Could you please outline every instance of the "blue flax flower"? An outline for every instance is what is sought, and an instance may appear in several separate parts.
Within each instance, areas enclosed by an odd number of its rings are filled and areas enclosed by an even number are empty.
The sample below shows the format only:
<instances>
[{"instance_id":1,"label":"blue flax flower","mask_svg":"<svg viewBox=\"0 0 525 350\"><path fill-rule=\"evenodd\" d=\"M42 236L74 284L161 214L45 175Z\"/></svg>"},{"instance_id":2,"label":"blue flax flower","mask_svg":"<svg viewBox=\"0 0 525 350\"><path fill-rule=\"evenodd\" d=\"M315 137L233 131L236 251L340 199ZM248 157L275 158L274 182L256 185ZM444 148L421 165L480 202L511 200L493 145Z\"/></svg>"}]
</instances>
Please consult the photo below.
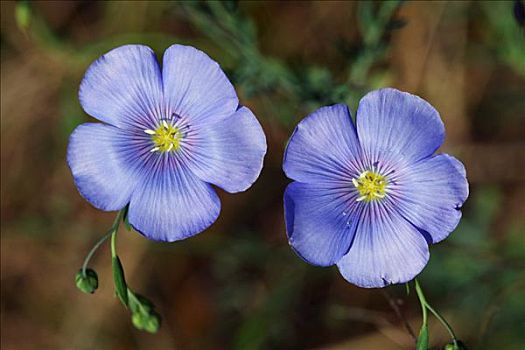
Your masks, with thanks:
<instances>
[{"instance_id":1,"label":"blue flax flower","mask_svg":"<svg viewBox=\"0 0 525 350\"><path fill-rule=\"evenodd\" d=\"M90 115L105 123L86 123L77 127L70 137L67 159L77 187L82 196L97 208L107 211L119 210L129 204L128 220L133 227L150 239L164 241L180 240L201 232L215 221L220 211L220 201L212 184L232 193L246 190L257 178L261 170L266 149L266 140L260 124L248 108L240 106L234 88L218 64L204 53L190 46L173 45L165 51L161 68L154 53L149 47L138 45L126 45L115 49L102 56L89 67L80 86L79 97L83 109Z\"/></svg>"},{"instance_id":2,"label":"blue flax flower","mask_svg":"<svg viewBox=\"0 0 525 350\"><path fill-rule=\"evenodd\" d=\"M359 103L355 127L347 106L340 104L321 108L302 120L295 129L286 150L283 167L288 177L294 180L287 188L284 197L286 227L290 245L305 261L322 266L337 265L344 278L355 285L371 288L410 281L423 269L429 258L429 244L444 240L457 225L461 216L460 208L468 196L468 185L464 166L456 159L446 154L432 155L444 142L444 126L437 111L428 103L419 97L393 89L381 89L367 94Z\"/></svg>"}]
</instances>

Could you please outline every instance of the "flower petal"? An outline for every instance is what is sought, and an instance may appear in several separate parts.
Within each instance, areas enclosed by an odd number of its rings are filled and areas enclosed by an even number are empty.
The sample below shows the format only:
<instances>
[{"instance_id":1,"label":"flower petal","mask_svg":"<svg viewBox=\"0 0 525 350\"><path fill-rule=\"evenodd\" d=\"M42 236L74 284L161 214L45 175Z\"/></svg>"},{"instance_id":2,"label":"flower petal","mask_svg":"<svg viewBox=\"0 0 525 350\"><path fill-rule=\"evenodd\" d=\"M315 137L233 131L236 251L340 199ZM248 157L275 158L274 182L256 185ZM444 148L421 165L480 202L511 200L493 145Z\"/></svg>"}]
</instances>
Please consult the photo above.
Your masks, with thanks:
<instances>
[{"instance_id":1,"label":"flower petal","mask_svg":"<svg viewBox=\"0 0 525 350\"><path fill-rule=\"evenodd\" d=\"M79 96L80 102L85 112L102 121L121 128L129 128L133 126L142 128L163 117L162 100L162 82L160 69L155 54L149 47L140 45L125 45L112 50L102 56L89 67L80 85Z\"/></svg>"},{"instance_id":2,"label":"flower petal","mask_svg":"<svg viewBox=\"0 0 525 350\"><path fill-rule=\"evenodd\" d=\"M429 252L427 242L420 232L391 207L385 206L376 202L369 202L366 207L359 222L353 243L349 251L337 264L341 273L346 280L358 286L367 288L382 287L390 284L401 283L409 281L422 271L429 259Z\"/></svg>"},{"instance_id":3,"label":"flower petal","mask_svg":"<svg viewBox=\"0 0 525 350\"><path fill-rule=\"evenodd\" d=\"M216 121L229 116L235 112L238 106L238 99L234 88L218 64L203 52L193 47L180 45L173 45L165 51L163 59L163 71L164 95L170 111L181 117L188 118L192 124Z\"/></svg>"},{"instance_id":4,"label":"flower petal","mask_svg":"<svg viewBox=\"0 0 525 350\"><path fill-rule=\"evenodd\" d=\"M332 187L294 182L287 187L284 197L285 218L287 233L290 245L303 259L314 265L327 266L333 265L348 251L357 226L360 208L351 193L344 187Z\"/></svg>"},{"instance_id":5,"label":"flower petal","mask_svg":"<svg viewBox=\"0 0 525 350\"><path fill-rule=\"evenodd\" d=\"M195 136L189 136L187 142L190 148L186 154L189 160L188 164L191 170L202 180L218 186L231 193L243 191L250 187L260 174L263 164L263 160L267 149L265 135L259 123L251 111L247 107L242 107L231 116L213 124L205 124L195 131Z\"/></svg>"},{"instance_id":6,"label":"flower petal","mask_svg":"<svg viewBox=\"0 0 525 350\"><path fill-rule=\"evenodd\" d=\"M130 140L129 136L116 127L99 123L86 123L77 127L70 137L67 153L67 161L73 175L77 187L81 195L93 205L99 209L108 211L119 210L129 202L131 194L137 184L137 178L134 171L127 160L126 147L129 148Z\"/></svg>"},{"instance_id":7,"label":"flower petal","mask_svg":"<svg viewBox=\"0 0 525 350\"><path fill-rule=\"evenodd\" d=\"M460 161L446 154L442 154L419 162L403 171L398 177L397 183L393 186L392 195L395 199L397 208L405 218L419 228L427 232L431 237L433 243L443 240L455 229L461 217L460 209L467 198L469 190L464 166Z\"/></svg>"},{"instance_id":8,"label":"flower petal","mask_svg":"<svg viewBox=\"0 0 525 350\"><path fill-rule=\"evenodd\" d=\"M370 92L360 101L357 113L357 127L359 139L364 153L371 163L381 160L410 163L430 156L440 147L444 140L444 126L437 111L426 101L417 96L391 88L387 88Z\"/></svg>"},{"instance_id":9,"label":"flower petal","mask_svg":"<svg viewBox=\"0 0 525 350\"><path fill-rule=\"evenodd\" d=\"M283 166L284 171L289 178L306 183L315 183L319 181L327 182L344 180L350 182L355 173L361 168L359 162L361 150L357 139L357 135L347 105L338 104L327 107L322 107L302 120L295 129L286 148Z\"/></svg>"},{"instance_id":10,"label":"flower petal","mask_svg":"<svg viewBox=\"0 0 525 350\"><path fill-rule=\"evenodd\" d=\"M132 195L129 210L129 222L137 230L150 239L160 241L177 241L198 234L210 226L218 217L220 210L220 201L215 191L211 186L195 177L188 169L177 162L175 157L169 158L165 155L159 155L157 159L156 167L143 182Z\"/></svg>"}]
</instances>

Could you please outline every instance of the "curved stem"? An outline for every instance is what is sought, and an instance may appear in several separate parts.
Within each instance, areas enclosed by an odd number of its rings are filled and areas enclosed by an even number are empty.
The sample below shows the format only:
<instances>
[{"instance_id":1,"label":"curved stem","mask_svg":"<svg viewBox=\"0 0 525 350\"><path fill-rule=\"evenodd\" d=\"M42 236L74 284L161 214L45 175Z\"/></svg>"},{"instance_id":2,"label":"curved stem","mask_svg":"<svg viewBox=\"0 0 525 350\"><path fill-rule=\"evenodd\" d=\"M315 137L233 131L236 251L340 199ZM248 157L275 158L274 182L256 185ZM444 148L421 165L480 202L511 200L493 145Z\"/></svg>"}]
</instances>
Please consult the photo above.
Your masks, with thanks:
<instances>
[{"instance_id":1,"label":"curved stem","mask_svg":"<svg viewBox=\"0 0 525 350\"><path fill-rule=\"evenodd\" d=\"M117 256L116 249L116 236L121 221L124 213L126 211L126 207L121 210L118 213L113 223L111 230L111 253L112 257L116 257Z\"/></svg>"},{"instance_id":2,"label":"curved stem","mask_svg":"<svg viewBox=\"0 0 525 350\"><path fill-rule=\"evenodd\" d=\"M451 337L455 346L457 346L457 339L455 334L450 325L441 314L434 309L427 303L426 306L429 311L438 319L447 330Z\"/></svg>"},{"instance_id":3,"label":"curved stem","mask_svg":"<svg viewBox=\"0 0 525 350\"><path fill-rule=\"evenodd\" d=\"M113 251L114 253L114 245L113 238L115 234L118 229L119 225L126 208L119 211L111 227L95 244L89 252L86 257L83 263L82 268L82 275L86 276L87 265L98 248L112 235L112 256L114 256Z\"/></svg>"},{"instance_id":4,"label":"curved stem","mask_svg":"<svg viewBox=\"0 0 525 350\"><path fill-rule=\"evenodd\" d=\"M110 229L104 236L100 238L97 242L92 248L87 255L82 266L82 273L85 277L86 275L87 265L97 249L106 241L113 232L113 229Z\"/></svg>"},{"instance_id":5,"label":"curved stem","mask_svg":"<svg viewBox=\"0 0 525 350\"><path fill-rule=\"evenodd\" d=\"M427 322L427 310L431 312L441 323L448 332L452 339L455 346L457 346L457 339L455 334L450 325L440 313L430 306L426 299L417 279L415 279L415 288L422 308L423 316L423 323L426 324Z\"/></svg>"},{"instance_id":6,"label":"curved stem","mask_svg":"<svg viewBox=\"0 0 525 350\"><path fill-rule=\"evenodd\" d=\"M116 249L116 236L117 230L113 230L112 232L111 239L111 255L113 258L117 256Z\"/></svg>"},{"instance_id":7,"label":"curved stem","mask_svg":"<svg viewBox=\"0 0 525 350\"><path fill-rule=\"evenodd\" d=\"M427 303L423 292L421 288L417 279L415 279L415 287L416 291L422 310L423 320L423 324L427 325L427 318L428 320L427 311Z\"/></svg>"}]
</instances>

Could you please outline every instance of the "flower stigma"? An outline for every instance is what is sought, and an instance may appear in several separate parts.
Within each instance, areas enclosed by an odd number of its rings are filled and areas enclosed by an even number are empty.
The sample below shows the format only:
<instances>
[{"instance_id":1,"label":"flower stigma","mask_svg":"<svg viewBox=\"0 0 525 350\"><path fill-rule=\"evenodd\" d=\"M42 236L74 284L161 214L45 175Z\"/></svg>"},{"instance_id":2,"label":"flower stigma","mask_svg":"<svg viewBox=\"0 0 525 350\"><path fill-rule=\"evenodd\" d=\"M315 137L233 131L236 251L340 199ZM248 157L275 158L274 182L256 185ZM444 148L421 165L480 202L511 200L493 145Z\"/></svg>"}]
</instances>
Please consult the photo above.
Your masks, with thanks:
<instances>
[{"instance_id":1,"label":"flower stigma","mask_svg":"<svg viewBox=\"0 0 525 350\"><path fill-rule=\"evenodd\" d=\"M386 194L385 193L387 182L386 177L380 174L367 170L358 175L360 176L352 179L352 183L356 188L360 196L355 201L363 201L367 202L384 198Z\"/></svg>"},{"instance_id":2,"label":"flower stigma","mask_svg":"<svg viewBox=\"0 0 525 350\"><path fill-rule=\"evenodd\" d=\"M154 148L151 149L150 152L155 152L157 151L162 153L166 152L177 151L180 147L180 143L183 137L183 135L179 128L178 128L165 120L162 120L159 126L155 130L147 129L143 131L150 136L154 144Z\"/></svg>"}]
</instances>

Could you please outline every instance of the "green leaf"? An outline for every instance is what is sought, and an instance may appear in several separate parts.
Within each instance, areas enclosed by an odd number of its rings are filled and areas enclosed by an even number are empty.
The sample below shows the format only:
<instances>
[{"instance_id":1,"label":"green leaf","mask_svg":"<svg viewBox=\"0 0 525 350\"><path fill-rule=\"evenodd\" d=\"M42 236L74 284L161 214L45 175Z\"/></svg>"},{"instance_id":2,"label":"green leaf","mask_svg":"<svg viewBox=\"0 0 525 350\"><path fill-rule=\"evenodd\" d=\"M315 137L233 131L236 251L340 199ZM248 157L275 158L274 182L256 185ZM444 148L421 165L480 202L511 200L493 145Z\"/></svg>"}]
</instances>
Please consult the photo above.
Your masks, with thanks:
<instances>
[{"instance_id":1,"label":"green leaf","mask_svg":"<svg viewBox=\"0 0 525 350\"><path fill-rule=\"evenodd\" d=\"M96 272L92 269L86 269L85 273L84 275L84 270L80 269L75 276L75 280L77 288L84 293L88 293L92 294L98 287L98 276Z\"/></svg>"},{"instance_id":2,"label":"green leaf","mask_svg":"<svg viewBox=\"0 0 525 350\"><path fill-rule=\"evenodd\" d=\"M418 350L428 350L428 344L429 340L428 327L426 324L423 324L420 330L418 338L417 337L416 348Z\"/></svg>"},{"instance_id":3,"label":"green leaf","mask_svg":"<svg viewBox=\"0 0 525 350\"><path fill-rule=\"evenodd\" d=\"M114 256L112 259L112 265L115 288L116 293L123 305L126 307L128 306L128 301L127 286L122 265L118 256Z\"/></svg>"}]
</instances>

